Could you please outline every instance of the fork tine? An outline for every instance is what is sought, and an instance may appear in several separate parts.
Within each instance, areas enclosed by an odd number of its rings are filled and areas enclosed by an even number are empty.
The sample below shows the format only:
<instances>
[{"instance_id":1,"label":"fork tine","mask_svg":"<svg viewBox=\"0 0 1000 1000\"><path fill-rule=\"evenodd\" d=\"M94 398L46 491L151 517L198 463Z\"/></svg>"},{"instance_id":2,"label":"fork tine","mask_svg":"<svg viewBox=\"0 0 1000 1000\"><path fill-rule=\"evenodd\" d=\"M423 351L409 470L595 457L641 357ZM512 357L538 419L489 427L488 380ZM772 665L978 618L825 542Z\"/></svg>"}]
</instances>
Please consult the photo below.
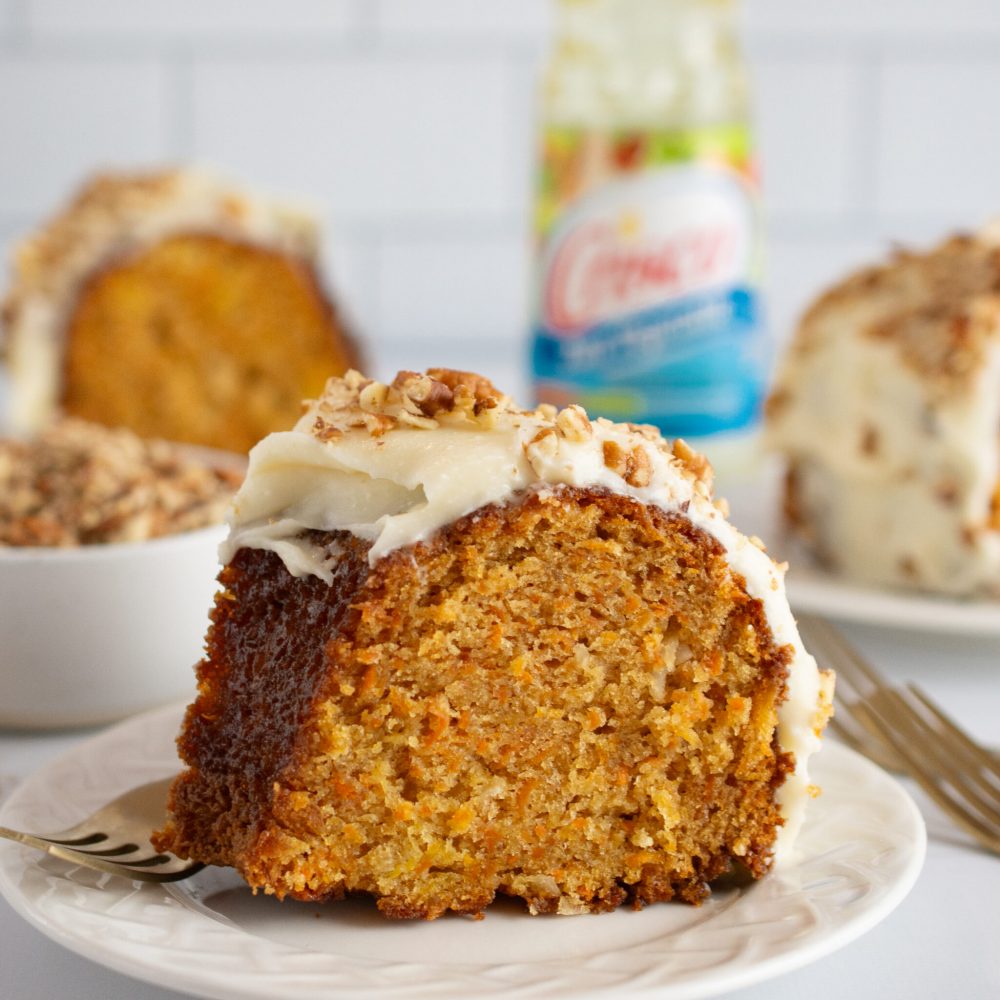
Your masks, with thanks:
<instances>
[{"instance_id":1,"label":"fork tine","mask_svg":"<svg viewBox=\"0 0 1000 1000\"><path fill-rule=\"evenodd\" d=\"M806 617L805 630L812 641L818 640L818 646L827 652L830 660L836 664L839 681L843 680L865 699L892 698L908 718L920 719L922 728L915 735L922 736L929 726L916 709L905 701L896 689L892 688L835 628L823 620ZM994 757L973 741L916 686L911 684L910 688L922 704L938 721L944 730L956 739L977 765L1000 777L1000 765ZM992 785L982 780L978 773L972 772L971 779L993 798L998 792ZM840 704L849 718L852 706L841 694ZM942 763L950 766L953 762L952 757L942 758ZM848 728L841 717L841 729ZM987 812L993 807L987 806Z\"/></svg>"},{"instance_id":2,"label":"fork tine","mask_svg":"<svg viewBox=\"0 0 1000 1000\"><path fill-rule=\"evenodd\" d=\"M151 868L167 864L172 860L170 856L162 854L158 854L153 856L129 861L121 862L130 868Z\"/></svg>"},{"instance_id":3,"label":"fork tine","mask_svg":"<svg viewBox=\"0 0 1000 1000\"><path fill-rule=\"evenodd\" d=\"M933 735L931 745L934 749L945 779L956 785L961 785L983 815L1000 830L1000 784L990 780L985 772L995 773L995 764L990 754L972 740L959 727L937 729L941 718L947 718L941 710L936 708L926 695L921 696L919 690L908 690L906 701L916 697L920 709L908 703L908 711L919 716L924 707L928 706L926 715L920 716L924 725Z\"/></svg>"},{"instance_id":4,"label":"fork tine","mask_svg":"<svg viewBox=\"0 0 1000 1000\"><path fill-rule=\"evenodd\" d=\"M837 675L835 694L835 705L840 709L831 719L831 727L851 745L870 757L873 751L873 741L868 730L851 712L850 698L863 699L871 696L875 684L863 673L859 673L852 650L832 627L822 620L809 616L800 616L799 627L803 641L823 664L834 667ZM874 741L874 753L888 758L893 769L900 770L900 762L883 741Z\"/></svg>"},{"instance_id":5,"label":"fork tine","mask_svg":"<svg viewBox=\"0 0 1000 1000\"><path fill-rule=\"evenodd\" d=\"M885 696L893 706L894 716L886 718L887 725L898 730L903 729L921 749L924 763L936 763L938 783L949 784L965 798L968 805L974 807L987 822L988 828L1000 835L1000 791L982 777L973 758L971 768L966 762L970 759L961 757L962 749L933 728L926 718L910 705L900 691L888 691ZM963 764L956 764L956 753ZM870 704L878 712L879 704Z\"/></svg>"},{"instance_id":6,"label":"fork tine","mask_svg":"<svg viewBox=\"0 0 1000 1000\"><path fill-rule=\"evenodd\" d=\"M817 647L825 651L827 659L836 664L839 679L845 679L851 687L861 695L865 695L865 688L870 687L877 690L885 687L884 683L841 633L826 621L812 616L801 616L799 623L800 630L808 635L808 645Z\"/></svg>"},{"instance_id":7,"label":"fork tine","mask_svg":"<svg viewBox=\"0 0 1000 1000\"><path fill-rule=\"evenodd\" d=\"M951 732L959 728L932 705L926 714L909 702L901 692L891 687L850 643L830 623L804 615L799 625L808 645L825 655L838 674L838 687L843 680L854 696L853 700L846 697L841 686L838 702L844 716L856 718L882 745L895 751L909 773L939 807L980 844L1000 854L1000 791L984 778L981 761L984 752L964 732L960 741ZM919 690L916 696L922 707L931 701ZM978 752L969 751L970 743Z\"/></svg>"},{"instance_id":8,"label":"fork tine","mask_svg":"<svg viewBox=\"0 0 1000 1000\"><path fill-rule=\"evenodd\" d=\"M165 806L171 777L136 787L120 795L72 827L46 836L0 827L0 837L13 840L44 851L63 861L132 879L149 882L168 882L186 878L205 867L200 863L187 861L169 853L158 853L147 838L165 816Z\"/></svg>"},{"instance_id":9,"label":"fork tine","mask_svg":"<svg viewBox=\"0 0 1000 1000\"><path fill-rule=\"evenodd\" d=\"M844 742L854 750L871 759L882 768L897 773L906 771L905 766L889 745L883 741L872 737L866 728L851 715L848 708L838 716L830 717L829 727Z\"/></svg>"},{"instance_id":10,"label":"fork tine","mask_svg":"<svg viewBox=\"0 0 1000 1000\"><path fill-rule=\"evenodd\" d=\"M38 838L57 845L80 848L95 844L102 843L108 840L107 835L102 833L93 833L89 835L75 838L68 838L64 836L54 837L40 837Z\"/></svg>"},{"instance_id":11,"label":"fork tine","mask_svg":"<svg viewBox=\"0 0 1000 1000\"><path fill-rule=\"evenodd\" d=\"M119 862L107 861L101 858L79 852L73 849L50 845L47 849L49 854L62 860L108 873L141 881L156 883L178 881L188 877L204 867L201 863L185 863L184 868L168 871L147 870L144 866L136 867L131 864L126 865Z\"/></svg>"},{"instance_id":12,"label":"fork tine","mask_svg":"<svg viewBox=\"0 0 1000 1000\"><path fill-rule=\"evenodd\" d=\"M1000 779L1000 761L977 743L969 738L940 707L930 700L920 687L914 683L909 683L908 687L924 707L955 740L959 742L969 755L975 759L979 766Z\"/></svg>"},{"instance_id":13,"label":"fork tine","mask_svg":"<svg viewBox=\"0 0 1000 1000\"><path fill-rule=\"evenodd\" d=\"M138 844L128 843L112 848L108 848L95 850L87 849L57 841L50 841L54 846L65 847L71 847L78 852L89 856L106 857L119 857L130 854L133 854L140 849ZM134 863L124 861L121 863Z\"/></svg>"},{"instance_id":14,"label":"fork tine","mask_svg":"<svg viewBox=\"0 0 1000 1000\"><path fill-rule=\"evenodd\" d=\"M942 789L933 773L927 769L923 760L887 725L880 720L875 710L865 703L859 703L855 708L874 734L890 743L907 765L910 773L929 797L958 825L983 846L994 852L1000 853L1000 834L984 824L966 809L963 803Z\"/></svg>"}]
</instances>

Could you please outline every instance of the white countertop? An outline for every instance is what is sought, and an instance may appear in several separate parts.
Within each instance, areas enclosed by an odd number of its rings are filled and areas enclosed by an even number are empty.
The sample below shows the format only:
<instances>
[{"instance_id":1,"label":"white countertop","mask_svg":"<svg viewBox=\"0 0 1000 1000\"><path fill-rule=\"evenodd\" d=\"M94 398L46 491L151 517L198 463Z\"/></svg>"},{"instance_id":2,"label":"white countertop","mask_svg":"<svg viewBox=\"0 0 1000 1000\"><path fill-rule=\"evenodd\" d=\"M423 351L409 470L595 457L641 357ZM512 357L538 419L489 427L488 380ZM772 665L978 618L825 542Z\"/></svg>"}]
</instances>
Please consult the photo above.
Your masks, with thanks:
<instances>
[{"instance_id":1,"label":"white countertop","mask_svg":"<svg viewBox=\"0 0 1000 1000\"><path fill-rule=\"evenodd\" d=\"M881 925L840 951L805 968L733 995L741 1000L817 1000L909 998L980 1000L1000 998L1000 859L974 849L925 799L915 794L928 821L930 840L925 869L912 893ZM960 640L846 625L849 636L890 676L918 681L979 738L1000 745L1000 640ZM53 997L71 997L75 1000L167 1000L181 995L125 977L63 950L19 918L4 901L0 900L0 997L4 1000L49 1000ZM26 735L0 732L0 774L24 777L91 734Z\"/></svg>"}]
</instances>

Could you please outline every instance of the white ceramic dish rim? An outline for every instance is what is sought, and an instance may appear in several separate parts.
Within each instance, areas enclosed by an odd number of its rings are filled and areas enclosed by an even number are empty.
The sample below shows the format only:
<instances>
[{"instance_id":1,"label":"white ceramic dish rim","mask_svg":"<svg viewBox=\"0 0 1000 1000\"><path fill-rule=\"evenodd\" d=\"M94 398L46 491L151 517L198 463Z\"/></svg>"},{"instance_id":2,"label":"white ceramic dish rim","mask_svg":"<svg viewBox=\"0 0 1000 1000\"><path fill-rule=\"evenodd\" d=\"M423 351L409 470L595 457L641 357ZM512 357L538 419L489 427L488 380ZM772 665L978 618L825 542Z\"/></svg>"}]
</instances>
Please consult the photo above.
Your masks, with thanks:
<instances>
[{"instance_id":1,"label":"white ceramic dish rim","mask_svg":"<svg viewBox=\"0 0 1000 1000\"><path fill-rule=\"evenodd\" d=\"M867 624L903 628L919 632L982 637L1000 636L1000 601L988 599L958 599L916 592L883 590L854 583L796 561L787 579L787 593L793 611L806 612Z\"/></svg>"},{"instance_id":2,"label":"white ceramic dish rim","mask_svg":"<svg viewBox=\"0 0 1000 1000\"><path fill-rule=\"evenodd\" d=\"M219 1000L284 996L292 988L306 997L437 996L412 978L424 968L405 961L388 964L402 976L384 984L384 992L361 983L345 985L338 975L345 961L366 966L343 956L287 946L244 929L224 916L213 914L208 923L188 928L182 943L189 959L195 936L201 941L204 962L155 966L105 939L103 932L92 941L72 933L32 907L11 878L0 852L0 891L21 916L59 944L87 958L132 977ZM907 897L922 868L927 838L919 811L905 790L872 763L838 744L835 754L848 765L857 784L873 783L887 800L892 799L895 820L905 832L911 847L893 881L884 886L874 906L864 891L858 896L868 907L825 935L815 935L788 951L780 951L755 962L750 968L717 969L708 979L686 979L666 986L637 974L631 995L654 995L672 1000L695 1000L754 984L799 968L841 948L874 927ZM15 791L7 805L13 805L28 785L98 750L124 731L144 732L181 710L176 704L139 715L89 740L86 745L62 756ZM553 979L551 995L619 996L620 987L591 989L585 978L568 991ZM135 760L127 772L135 781L170 771L160 757L144 762L148 773L135 774ZM174 907L181 905L186 919L200 916L197 902L184 903L182 884L170 888ZM454 966L452 980L442 984L441 996L457 996L455 978L461 983L463 966ZM538 983L511 985L504 995L537 995ZM109 919L118 926L128 910L113 902ZM222 944L223 968L212 968L212 959ZM559 971L550 963L541 963L547 974ZM851 869L863 878L864 864ZM2 845L6 850L25 850L15 845ZM156 932L158 948L165 931ZM498 984L494 981L487 992L495 993ZM803 902L812 911L813 904L807 897Z\"/></svg>"},{"instance_id":3,"label":"white ceramic dish rim","mask_svg":"<svg viewBox=\"0 0 1000 1000\"><path fill-rule=\"evenodd\" d=\"M174 547L197 544L217 536L220 540L229 529L223 521L201 528L137 541L85 544L64 547L48 546L0 546L0 563L6 562L13 563L32 561L57 563L61 562L95 560L108 560L131 557L148 551L157 552Z\"/></svg>"}]
</instances>

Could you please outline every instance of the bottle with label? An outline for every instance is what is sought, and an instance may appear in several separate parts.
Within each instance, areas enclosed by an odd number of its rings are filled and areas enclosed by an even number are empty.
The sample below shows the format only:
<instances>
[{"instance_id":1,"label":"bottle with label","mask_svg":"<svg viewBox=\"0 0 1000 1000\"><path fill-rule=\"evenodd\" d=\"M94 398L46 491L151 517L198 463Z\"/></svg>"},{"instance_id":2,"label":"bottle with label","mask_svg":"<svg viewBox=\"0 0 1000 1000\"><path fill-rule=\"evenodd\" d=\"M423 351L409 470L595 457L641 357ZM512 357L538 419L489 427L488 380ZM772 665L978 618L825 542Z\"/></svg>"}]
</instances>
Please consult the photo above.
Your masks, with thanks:
<instances>
[{"instance_id":1,"label":"bottle with label","mask_svg":"<svg viewBox=\"0 0 1000 1000\"><path fill-rule=\"evenodd\" d=\"M535 224L537 244L532 363L536 394L541 402L580 402L591 412L618 420L657 424L666 434L694 440L714 457L751 438L758 422L768 359L760 290L762 248L758 186L749 125L747 85L738 34L737 11L732 0L559 0L559 31L544 85Z\"/></svg>"}]
</instances>

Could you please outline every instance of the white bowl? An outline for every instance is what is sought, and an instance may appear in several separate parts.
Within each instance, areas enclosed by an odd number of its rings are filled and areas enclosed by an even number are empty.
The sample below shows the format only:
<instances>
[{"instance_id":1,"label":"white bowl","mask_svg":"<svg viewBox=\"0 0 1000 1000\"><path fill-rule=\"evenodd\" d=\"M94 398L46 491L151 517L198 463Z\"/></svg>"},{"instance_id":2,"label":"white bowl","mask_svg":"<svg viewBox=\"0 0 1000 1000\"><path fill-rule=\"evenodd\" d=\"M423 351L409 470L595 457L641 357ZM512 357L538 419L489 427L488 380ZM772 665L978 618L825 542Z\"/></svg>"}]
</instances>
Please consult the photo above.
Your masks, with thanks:
<instances>
[{"instance_id":1,"label":"white bowl","mask_svg":"<svg viewBox=\"0 0 1000 1000\"><path fill-rule=\"evenodd\" d=\"M38 729L104 723L165 702L192 696L195 689L194 664L200 659L218 572L217 548L227 532L224 526L213 527L144 542L82 546L70 549L40 548L0 548L0 726Z\"/></svg>"}]
</instances>

